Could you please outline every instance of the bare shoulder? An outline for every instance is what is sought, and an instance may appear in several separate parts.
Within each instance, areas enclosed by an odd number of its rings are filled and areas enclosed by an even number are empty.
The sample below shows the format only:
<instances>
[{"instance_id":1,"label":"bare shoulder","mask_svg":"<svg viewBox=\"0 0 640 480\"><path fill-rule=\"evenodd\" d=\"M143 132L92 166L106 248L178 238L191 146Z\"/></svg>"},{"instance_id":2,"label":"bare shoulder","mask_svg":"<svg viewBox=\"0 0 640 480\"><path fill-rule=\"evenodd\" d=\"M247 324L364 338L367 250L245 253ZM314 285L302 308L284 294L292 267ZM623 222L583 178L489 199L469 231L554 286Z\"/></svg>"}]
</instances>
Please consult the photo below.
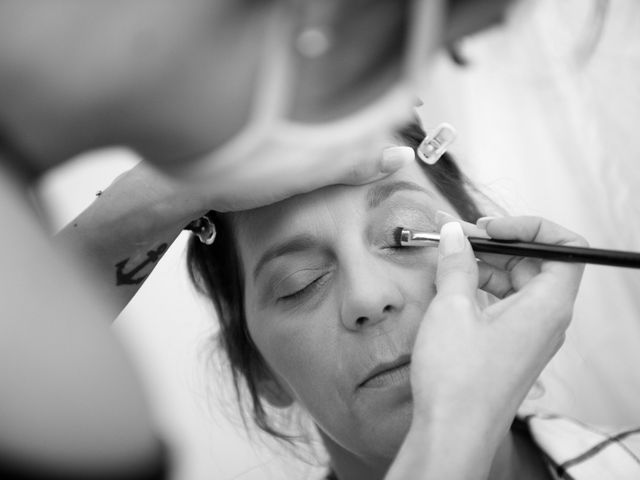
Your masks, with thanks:
<instances>
[{"instance_id":1,"label":"bare shoulder","mask_svg":"<svg viewBox=\"0 0 640 480\"><path fill-rule=\"evenodd\" d=\"M0 164L0 333L0 382L3 386L3 408L1 413L0 451L18 456L28 451L41 459L42 464L88 466L117 461L123 463L145 461L155 448L150 419L141 389L126 355L110 330L111 311L87 277L50 242L21 187L5 168Z\"/></svg>"}]
</instances>

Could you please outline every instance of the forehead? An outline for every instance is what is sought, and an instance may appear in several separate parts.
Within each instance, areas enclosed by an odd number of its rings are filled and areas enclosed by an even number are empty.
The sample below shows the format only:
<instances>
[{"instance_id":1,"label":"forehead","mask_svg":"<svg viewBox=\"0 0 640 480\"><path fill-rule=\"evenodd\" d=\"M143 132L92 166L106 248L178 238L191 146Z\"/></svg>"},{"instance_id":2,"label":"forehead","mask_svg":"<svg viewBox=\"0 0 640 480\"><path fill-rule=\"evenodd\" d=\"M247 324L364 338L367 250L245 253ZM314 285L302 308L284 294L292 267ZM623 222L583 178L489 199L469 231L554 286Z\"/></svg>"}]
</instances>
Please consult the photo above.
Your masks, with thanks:
<instances>
[{"instance_id":1,"label":"forehead","mask_svg":"<svg viewBox=\"0 0 640 480\"><path fill-rule=\"evenodd\" d=\"M317 233L312 230L326 228L328 222L334 223L343 220L348 221L347 217L354 212L363 212L372 207L376 206L391 193L390 199L397 191L391 187L401 182L407 184L397 190L399 192L411 194L413 190L409 185L416 185L427 191L428 195L420 194L419 200L436 209L445 202L416 161L392 175L376 183L357 186L349 186L339 185L326 187L309 193L298 195L265 207L232 214L232 221L236 238L241 251L253 250L268 242L275 237L283 237L290 233Z\"/></svg>"}]
</instances>

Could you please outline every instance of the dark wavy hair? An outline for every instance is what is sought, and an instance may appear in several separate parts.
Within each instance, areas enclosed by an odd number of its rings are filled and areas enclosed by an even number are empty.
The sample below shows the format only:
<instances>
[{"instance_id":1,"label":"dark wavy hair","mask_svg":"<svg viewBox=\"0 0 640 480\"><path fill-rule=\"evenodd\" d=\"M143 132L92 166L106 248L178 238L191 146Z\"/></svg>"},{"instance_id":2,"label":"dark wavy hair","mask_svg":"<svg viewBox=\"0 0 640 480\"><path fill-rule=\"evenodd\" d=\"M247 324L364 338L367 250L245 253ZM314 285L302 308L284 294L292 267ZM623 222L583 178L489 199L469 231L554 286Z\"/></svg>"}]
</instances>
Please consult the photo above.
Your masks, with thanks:
<instances>
[{"instance_id":1,"label":"dark wavy hair","mask_svg":"<svg viewBox=\"0 0 640 480\"><path fill-rule=\"evenodd\" d=\"M269 368L252 340L247 327L244 308L244 293L243 272L229 215L211 211L206 214L215 225L217 232L215 242L211 245L206 245L193 235L189 242L187 253L187 265L190 277L197 290L212 301L219 318L218 341L229 361L234 386L243 420L247 412L243 412L243 390L249 393L253 420L260 429L279 439L291 441L295 438L278 430L270 420L258 390L258 381L269 374ZM473 222L482 215L471 194L477 191L459 169L450 155L445 153L435 165L427 165L417 160L425 174L444 197L451 203L462 219ZM425 132L417 122L412 122L395 132L401 142L415 150L425 137Z\"/></svg>"}]
</instances>

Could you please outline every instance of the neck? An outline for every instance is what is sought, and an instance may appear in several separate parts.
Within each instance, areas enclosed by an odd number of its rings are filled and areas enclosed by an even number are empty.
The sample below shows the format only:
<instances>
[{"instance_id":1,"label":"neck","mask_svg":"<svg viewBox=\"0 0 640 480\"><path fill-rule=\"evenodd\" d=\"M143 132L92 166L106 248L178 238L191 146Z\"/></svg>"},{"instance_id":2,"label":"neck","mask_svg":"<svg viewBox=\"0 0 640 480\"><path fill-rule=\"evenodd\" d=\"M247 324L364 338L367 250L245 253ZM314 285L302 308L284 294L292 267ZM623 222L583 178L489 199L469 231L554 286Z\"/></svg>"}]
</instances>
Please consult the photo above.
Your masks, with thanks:
<instances>
[{"instance_id":1,"label":"neck","mask_svg":"<svg viewBox=\"0 0 640 480\"><path fill-rule=\"evenodd\" d=\"M352 480L364 478L371 480L382 480L391 465L393 459L374 459L356 455L338 444L319 430L320 435L329 455L331 468L339 480Z\"/></svg>"},{"instance_id":2,"label":"neck","mask_svg":"<svg viewBox=\"0 0 640 480\"><path fill-rule=\"evenodd\" d=\"M542 480L550 478L547 468L538 449L535 445L527 429L524 427L512 427L501 443L494 457L489 477L489 480L509 480L515 478L522 480Z\"/></svg>"},{"instance_id":3,"label":"neck","mask_svg":"<svg viewBox=\"0 0 640 480\"><path fill-rule=\"evenodd\" d=\"M515 478L522 480L544 480L549 479L548 473L540 455L527 432L523 432L511 429L504 438L495 454L488 480L509 480ZM347 450L320 432L331 461L331 467L339 480L356 480L362 478L374 480L382 480L391 466L392 459L382 458L366 458L357 455Z\"/></svg>"}]
</instances>

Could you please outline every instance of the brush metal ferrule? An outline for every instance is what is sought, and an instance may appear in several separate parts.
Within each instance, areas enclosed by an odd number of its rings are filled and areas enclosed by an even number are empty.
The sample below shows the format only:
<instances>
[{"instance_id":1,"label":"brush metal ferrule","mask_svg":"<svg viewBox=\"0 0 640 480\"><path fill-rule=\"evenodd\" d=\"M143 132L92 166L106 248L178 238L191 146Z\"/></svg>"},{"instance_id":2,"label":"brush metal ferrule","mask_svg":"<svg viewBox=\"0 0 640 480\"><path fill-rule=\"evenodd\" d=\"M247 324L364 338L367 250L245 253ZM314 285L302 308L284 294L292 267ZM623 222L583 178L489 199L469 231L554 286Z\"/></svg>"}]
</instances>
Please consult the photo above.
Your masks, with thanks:
<instances>
[{"instance_id":1,"label":"brush metal ferrule","mask_svg":"<svg viewBox=\"0 0 640 480\"><path fill-rule=\"evenodd\" d=\"M440 237L439 233L421 232L416 232L406 229L402 229L400 237L400 246L419 247L436 247L439 245Z\"/></svg>"}]
</instances>

